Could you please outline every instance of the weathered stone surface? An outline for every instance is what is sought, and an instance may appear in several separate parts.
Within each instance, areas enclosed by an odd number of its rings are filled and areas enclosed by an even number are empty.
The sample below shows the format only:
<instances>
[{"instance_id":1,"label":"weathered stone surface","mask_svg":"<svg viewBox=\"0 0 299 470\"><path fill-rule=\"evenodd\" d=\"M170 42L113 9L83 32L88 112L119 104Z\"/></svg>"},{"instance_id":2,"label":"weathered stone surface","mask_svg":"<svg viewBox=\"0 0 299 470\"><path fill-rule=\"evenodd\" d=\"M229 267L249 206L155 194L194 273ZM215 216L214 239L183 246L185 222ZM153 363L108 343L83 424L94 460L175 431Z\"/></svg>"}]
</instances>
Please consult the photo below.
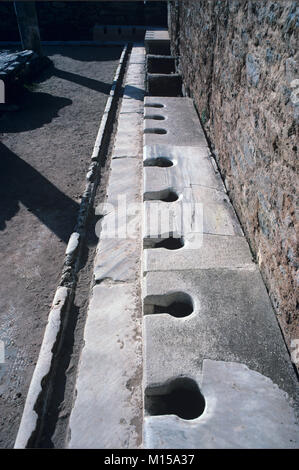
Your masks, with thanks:
<instances>
[{"instance_id":1,"label":"weathered stone surface","mask_svg":"<svg viewBox=\"0 0 299 470\"><path fill-rule=\"evenodd\" d=\"M193 97L214 150L227 187L235 207L258 260L273 303L279 313L278 317L289 345L292 339L299 338L299 322L296 306L296 273L298 266L295 205L296 201L299 107L298 94L298 54L297 50L298 36L298 6L291 0L272 2L265 0L258 2L229 0L224 2L213 0L183 0L176 5L173 1L170 8L170 34L172 41L173 54L181 56L180 66L187 94Z\"/></svg>"},{"instance_id":2,"label":"weathered stone surface","mask_svg":"<svg viewBox=\"0 0 299 470\"><path fill-rule=\"evenodd\" d=\"M112 157L131 156L139 156L140 160L142 157L142 141L140 138L140 132L136 132L136 129L142 128L142 115L138 113L124 113L120 114L118 122L118 130L115 139L113 153ZM135 100L123 100L123 102L131 101L135 102Z\"/></svg>"},{"instance_id":3,"label":"weathered stone surface","mask_svg":"<svg viewBox=\"0 0 299 470\"><path fill-rule=\"evenodd\" d=\"M218 173L214 168L211 162L211 158L207 147L183 147L159 145L144 146L144 167L145 191L156 190L159 188L172 187L179 192L193 185L199 185L225 192L225 189L222 180ZM165 159L171 162L173 166L165 167L158 167L159 161L157 163L155 159Z\"/></svg>"},{"instance_id":4,"label":"weathered stone surface","mask_svg":"<svg viewBox=\"0 0 299 470\"><path fill-rule=\"evenodd\" d=\"M135 64L145 64L145 50L143 45L138 46L136 45L135 45L132 50L130 57L130 65Z\"/></svg>"},{"instance_id":5,"label":"weathered stone surface","mask_svg":"<svg viewBox=\"0 0 299 470\"><path fill-rule=\"evenodd\" d=\"M147 249L144 252L144 271L170 271L178 269L183 270L221 268L229 268L248 267L252 266L252 257L246 239L239 236L224 236L204 234L198 238L199 243L195 245L194 240L186 240L184 245L181 249L175 250L168 250L163 248Z\"/></svg>"},{"instance_id":6,"label":"weathered stone surface","mask_svg":"<svg viewBox=\"0 0 299 470\"><path fill-rule=\"evenodd\" d=\"M135 86L136 85L131 85L127 84L129 85L125 85L124 89L123 98L126 99L131 99L136 100L143 101L144 95L144 91L143 87Z\"/></svg>"},{"instance_id":7,"label":"weathered stone surface","mask_svg":"<svg viewBox=\"0 0 299 470\"><path fill-rule=\"evenodd\" d=\"M74 231L70 237L66 250L66 255L71 255L74 253L77 248L79 244L80 234Z\"/></svg>"},{"instance_id":8,"label":"weathered stone surface","mask_svg":"<svg viewBox=\"0 0 299 470\"><path fill-rule=\"evenodd\" d=\"M111 163L111 167L107 195L107 202L114 204L117 202L119 196L125 195L128 203L140 200L140 190L142 182L141 180L142 170L142 163L141 158L114 158ZM122 155L126 157L126 154Z\"/></svg>"},{"instance_id":9,"label":"weathered stone surface","mask_svg":"<svg viewBox=\"0 0 299 470\"><path fill-rule=\"evenodd\" d=\"M94 286L88 310L84 334L84 344L81 355L76 386L77 393L70 419L70 439L68 447L73 448L137 448L141 446L142 438L142 362L140 276L141 244L141 213L142 157L142 115L137 113L134 105L133 112L120 113L112 156L106 201L95 210L103 216L97 224L96 231L100 239L97 248L94 269L94 281L99 284ZM135 65L129 64L129 75L134 76ZM124 98L123 103L136 101ZM139 48L138 53L143 53Z\"/></svg>"},{"instance_id":10,"label":"weathered stone surface","mask_svg":"<svg viewBox=\"0 0 299 470\"><path fill-rule=\"evenodd\" d=\"M164 236L165 230L168 226L168 219L173 225L173 232L185 236L188 234L194 235L194 232L221 235L236 235L243 236L243 233L227 195L221 191L195 185L182 189L179 199L173 202L168 202L158 201L164 196L163 188L154 192L152 188L157 186L151 183L150 192L146 186L147 182L145 180L145 195L147 199L144 204L144 218L145 222L144 237L152 237L156 232L156 226L153 222L156 212L161 212L161 217L164 231L157 232ZM159 219L156 220L159 224Z\"/></svg>"},{"instance_id":11,"label":"weathered stone surface","mask_svg":"<svg viewBox=\"0 0 299 470\"><path fill-rule=\"evenodd\" d=\"M95 281L98 282L108 279L115 281L131 281L138 280L139 270L139 265L141 253L140 241L136 239L113 239L103 239L99 242L95 259L94 274Z\"/></svg>"},{"instance_id":12,"label":"weathered stone surface","mask_svg":"<svg viewBox=\"0 0 299 470\"><path fill-rule=\"evenodd\" d=\"M143 102L140 100L135 100L123 99L122 102L120 110L120 114L135 113L143 114Z\"/></svg>"},{"instance_id":13,"label":"weathered stone surface","mask_svg":"<svg viewBox=\"0 0 299 470\"><path fill-rule=\"evenodd\" d=\"M84 343L76 385L76 398L70 419L70 437L68 448L135 448L140 446L141 440L141 431L137 423L141 422L142 404L141 386L139 378L141 373L141 340L138 299L135 285L127 285L95 286L89 308L87 321L84 333Z\"/></svg>"},{"instance_id":14,"label":"weathered stone surface","mask_svg":"<svg viewBox=\"0 0 299 470\"><path fill-rule=\"evenodd\" d=\"M199 122L192 100L188 98L162 97L145 97L144 101L145 105L144 138L144 145L152 145L159 144L179 146L207 146L204 134L200 126ZM165 118L165 120L158 121L149 117L154 114L159 115ZM154 105L161 105L158 107Z\"/></svg>"},{"instance_id":15,"label":"weathered stone surface","mask_svg":"<svg viewBox=\"0 0 299 470\"><path fill-rule=\"evenodd\" d=\"M28 60L34 55L34 52L31 50L20 51L16 53L13 53L9 51L2 50L0 53L0 69L1 73L5 71L7 71L7 69L11 70L15 70L23 64Z\"/></svg>"},{"instance_id":16,"label":"weathered stone surface","mask_svg":"<svg viewBox=\"0 0 299 470\"><path fill-rule=\"evenodd\" d=\"M287 394L283 393L270 379L242 364L231 362L204 360L202 375L195 377L205 400L205 411L199 418L189 421L181 419L174 415L145 417L144 432L144 444L146 448L155 449L159 448L180 449L225 449L232 448L247 449L284 448L293 449L298 448L299 442L298 433L299 429L294 412L288 401Z\"/></svg>"},{"instance_id":17,"label":"weathered stone surface","mask_svg":"<svg viewBox=\"0 0 299 470\"><path fill-rule=\"evenodd\" d=\"M52 366L54 353L59 343L59 338L64 317L68 308L68 303L71 293L69 288L59 286L56 290L44 335L43 340L38 359L31 381L21 421L15 443L15 448L26 448L33 434L36 430L39 417L36 409L36 405L41 394L44 382L49 375Z\"/></svg>"},{"instance_id":18,"label":"weathered stone surface","mask_svg":"<svg viewBox=\"0 0 299 470\"><path fill-rule=\"evenodd\" d=\"M140 86L144 85L144 65L142 62L141 64L137 63L131 63L127 72L125 79L125 84L136 84ZM133 52L133 61L134 59L134 50Z\"/></svg>"},{"instance_id":19,"label":"weathered stone surface","mask_svg":"<svg viewBox=\"0 0 299 470\"><path fill-rule=\"evenodd\" d=\"M266 290L257 267L253 264L250 266L240 266L239 268L186 270L182 271L154 272L147 273L144 279L143 297L146 305L159 303L159 296L173 292L183 292L191 296L193 303L193 313L188 316L177 318L169 314L157 313L144 316L145 354L144 381L145 387L163 383L177 376L185 376L196 377L202 368L202 361L206 359L239 362L268 377L294 399L298 400L298 382L292 366Z\"/></svg>"}]
</instances>

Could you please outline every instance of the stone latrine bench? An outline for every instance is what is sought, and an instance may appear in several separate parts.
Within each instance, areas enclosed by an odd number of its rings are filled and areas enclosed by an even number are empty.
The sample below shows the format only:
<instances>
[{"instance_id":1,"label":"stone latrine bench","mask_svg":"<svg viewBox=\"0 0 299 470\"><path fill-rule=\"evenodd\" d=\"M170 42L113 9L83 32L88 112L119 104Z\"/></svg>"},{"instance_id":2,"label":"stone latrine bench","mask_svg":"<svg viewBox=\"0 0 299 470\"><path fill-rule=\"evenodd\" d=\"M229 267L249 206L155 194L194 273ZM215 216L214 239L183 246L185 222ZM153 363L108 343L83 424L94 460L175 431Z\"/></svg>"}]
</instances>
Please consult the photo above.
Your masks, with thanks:
<instances>
[{"instance_id":1,"label":"stone latrine bench","mask_svg":"<svg viewBox=\"0 0 299 470\"><path fill-rule=\"evenodd\" d=\"M170 43L168 31L163 29L157 30L150 29L146 31L145 40L145 46L147 53L147 57L146 66L147 70L146 79L146 91L151 96L168 96L175 97L182 96L182 80L181 76L177 71L177 58L170 55Z\"/></svg>"},{"instance_id":2,"label":"stone latrine bench","mask_svg":"<svg viewBox=\"0 0 299 470\"><path fill-rule=\"evenodd\" d=\"M298 427L295 410L298 405L298 384L266 289L257 264L253 260L249 247L211 153L192 100L186 97L156 96L148 76L148 95L144 101L143 178L143 338L144 347L143 368L144 415L143 432L143 446L150 449L233 448L296 448L298 444ZM148 68L158 80L159 61L152 60L152 54L162 54L156 34L147 35L145 43L149 55ZM173 62L167 62L168 74L162 74L171 83Z\"/></svg>"}]
</instances>

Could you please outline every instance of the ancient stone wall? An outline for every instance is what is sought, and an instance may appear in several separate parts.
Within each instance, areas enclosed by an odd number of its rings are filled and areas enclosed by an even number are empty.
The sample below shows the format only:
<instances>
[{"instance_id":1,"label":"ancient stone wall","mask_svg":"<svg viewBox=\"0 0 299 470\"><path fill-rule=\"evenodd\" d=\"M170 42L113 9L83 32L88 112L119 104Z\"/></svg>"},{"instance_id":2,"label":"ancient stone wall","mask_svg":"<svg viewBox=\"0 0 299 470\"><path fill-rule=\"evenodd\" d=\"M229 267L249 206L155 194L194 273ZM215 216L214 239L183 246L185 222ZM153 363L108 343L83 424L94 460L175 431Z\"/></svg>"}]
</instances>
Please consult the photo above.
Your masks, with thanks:
<instances>
[{"instance_id":1,"label":"ancient stone wall","mask_svg":"<svg viewBox=\"0 0 299 470\"><path fill-rule=\"evenodd\" d=\"M289 347L292 339L299 338L299 318L296 312L296 274L298 266L296 230L298 226L295 210L298 163L299 80L298 69L298 45L299 8L297 1L203 0L183 0L170 2L168 14L173 53L180 54L180 66L187 94L193 97L229 193L258 262Z\"/></svg>"},{"instance_id":2,"label":"ancient stone wall","mask_svg":"<svg viewBox=\"0 0 299 470\"><path fill-rule=\"evenodd\" d=\"M124 25L128 24L141 25L151 25L166 26L167 18L166 14L167 10L166 2L154 1L148 1L145 5L143 1L119 2L87 1L49 1L36 2L37 12L39 20L40 31L42 40L92 40L92 29L95 24L99 24ZM19 36L18 29L14 11L13 2L0 2L0 41L19 41Z\"/></svg>"}]
</instances>

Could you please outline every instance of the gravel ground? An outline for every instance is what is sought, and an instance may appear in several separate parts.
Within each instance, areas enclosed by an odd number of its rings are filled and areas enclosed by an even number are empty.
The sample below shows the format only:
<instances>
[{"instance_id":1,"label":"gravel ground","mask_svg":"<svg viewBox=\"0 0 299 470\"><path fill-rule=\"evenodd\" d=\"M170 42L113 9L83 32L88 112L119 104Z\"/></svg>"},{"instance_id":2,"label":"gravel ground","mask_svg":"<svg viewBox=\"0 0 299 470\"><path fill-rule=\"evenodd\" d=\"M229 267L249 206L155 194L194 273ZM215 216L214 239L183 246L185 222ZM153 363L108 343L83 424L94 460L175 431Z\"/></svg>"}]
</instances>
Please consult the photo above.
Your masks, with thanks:
<instances>
[{"instance_id":1,"label":"gravel ground","mask_svg":"<svg viewBox=\"0 0 299 470\"><path fill-rule=\"evenodd\" d=\"M19 111L0 115L0 334L0 338L5 344L5 363L0 365L0 447L5 448L13 447L27 392L37 358L54 292L60 277L66 244L75 224L80 198L85 186L85 175L101 118L121 52L117 47L65 47L44 47L44 51L53 61L55 66L43 72L37 81L36 86L27 88L17 100L20 107Z\"/></svg>"}]
</instances>

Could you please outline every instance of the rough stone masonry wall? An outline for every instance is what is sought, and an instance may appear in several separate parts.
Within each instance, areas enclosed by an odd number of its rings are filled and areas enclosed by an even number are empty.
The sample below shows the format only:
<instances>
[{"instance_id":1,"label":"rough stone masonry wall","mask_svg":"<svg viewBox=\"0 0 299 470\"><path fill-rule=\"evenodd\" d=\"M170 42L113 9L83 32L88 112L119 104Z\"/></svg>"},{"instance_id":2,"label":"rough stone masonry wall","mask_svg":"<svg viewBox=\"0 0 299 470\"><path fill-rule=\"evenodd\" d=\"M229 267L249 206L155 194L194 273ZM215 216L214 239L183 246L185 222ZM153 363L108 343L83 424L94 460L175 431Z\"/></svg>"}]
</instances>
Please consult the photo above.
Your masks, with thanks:
<instances>
[{"instance_id":1,"label":"rough stone masonry wall","mask_svg":"<svg viewBox=\"0 0 299 470\"><path fill-rule=\"evenodd\" d=\"M169 22L173 53L180 54L180 65L187 94L193 97L230 195L259 264L289 348L293 339L299 338L299 317L296 311L296 273L298 266L296 231L298 224L295 211L296 185L298 170L298 136L299 106L298 43L299 7L297 1L203 0L182 0L178 2L169 2Z\"/></svg>"}]
</instances>

